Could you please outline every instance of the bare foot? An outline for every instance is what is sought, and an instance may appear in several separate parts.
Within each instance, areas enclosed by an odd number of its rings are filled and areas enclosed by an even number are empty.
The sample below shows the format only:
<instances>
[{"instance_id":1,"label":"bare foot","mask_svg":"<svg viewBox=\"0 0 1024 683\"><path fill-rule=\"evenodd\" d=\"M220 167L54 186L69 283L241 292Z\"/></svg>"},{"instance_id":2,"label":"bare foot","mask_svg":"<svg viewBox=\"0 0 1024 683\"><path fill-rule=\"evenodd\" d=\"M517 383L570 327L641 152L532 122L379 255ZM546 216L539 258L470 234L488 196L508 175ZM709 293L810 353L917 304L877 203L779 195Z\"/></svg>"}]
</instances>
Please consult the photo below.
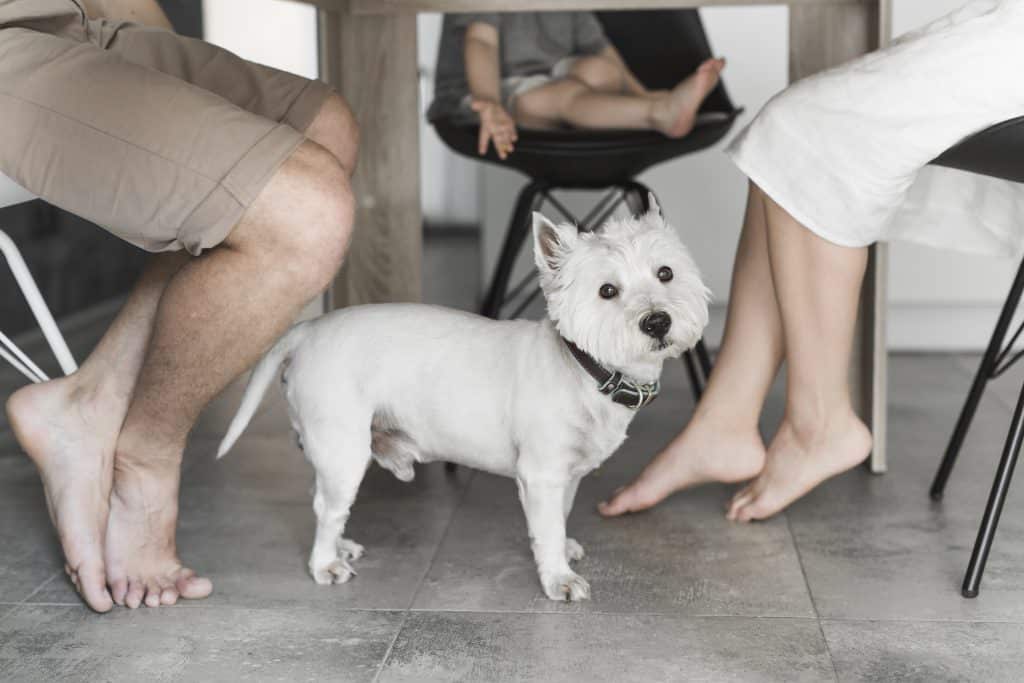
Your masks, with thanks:
<instances>
[{"instance_id":1,"label":"bare foot","mask_svg":"<svg viewBox=\"0 0 1024 683\"><path fill-rule=\"evenodd\" d=\"M154 460L159 466L140 466L119 454L114 464L114 482L110 500L110 514L107 528L105 554L108 581L114 602L134 609L143 604L150 607L175 604L179 598L198 599L207 597L212 591L212 583L183 566L177 556L175 540L178 509L179 462L174 457L167 461Z\"/></svg>"},{"instance_id":2,"label":"bare foot","mask_svg":"<svg viewBox=\"0 0 1024 683\"><path fill-rule=\"evenodd\" d=\"M83 388L76 376L23 387L11 396L6 405L8 417L20 444L39 470L44 486L51 518L58 532L66 561L65 570L87 604L99 613L109 611L113 604L106 586L103 551L104 537L108 519L114 449L123 416L123 401L96 390Z\"/></svg>"},{"instance_id":3,"label":"bare foot","mask_svg":"<svg viewBox=\"0 0 1024 683\"><path fill-rule=\"evenodd\" d=\"M756 427L739 429L732 425L713 423L708 419L695 416L691 422L662 452L657 455L636 480L616 493L611 501L602 503L597 507L601 515L609 517L647 509L675 492L708 482L720 482L733 483L750 479L760 472L765 460L765 448Z\"/></svg>"},{"instance_id":4,"label":"bare foot","mask_svg":"<svg viewBox=\"0 0 1024 683\"><path fill-rule=\"evenodd\" d=\"M767 461L763 473L734 496L728 507L727 519L744 522L768 518L777 513L827 479L850 469L863 461L870 453L872 442L870 431L853 413L845 416L833 427L808 434L799 434L787 420L783 422L769 449Z\"/></svg>"},{"instance_id":5,"label":"bare foot","mask_svg":"<svg viewBox=\"0 0 1024 683\"><path fill-rule=\"evenodd\" d=\"M693 74L675 87L663 97L654 101L651 111L652 121L654 128L670 138L679 138L688 134L694 127L698 110L705 99L718 83L721 72L725 65L725 59L708 59Z\"/></svg>"}]
</instances>

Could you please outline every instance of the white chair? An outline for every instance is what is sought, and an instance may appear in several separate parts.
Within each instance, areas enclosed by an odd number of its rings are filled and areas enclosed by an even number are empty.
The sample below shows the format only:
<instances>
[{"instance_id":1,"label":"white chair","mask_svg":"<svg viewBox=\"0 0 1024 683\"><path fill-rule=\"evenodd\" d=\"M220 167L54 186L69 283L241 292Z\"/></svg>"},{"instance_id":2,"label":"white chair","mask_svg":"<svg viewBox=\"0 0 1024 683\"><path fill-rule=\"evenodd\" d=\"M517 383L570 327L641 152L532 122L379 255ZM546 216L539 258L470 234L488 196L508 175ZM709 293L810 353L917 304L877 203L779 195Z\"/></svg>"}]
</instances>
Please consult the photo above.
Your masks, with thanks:
<instances>
[{"instance_id":1,"label":"white chair","mask_svg":"<svg viewBox=\"0 0 1024 683\"><path fill-rule=\"evenodd\" d=\"M67 375L75 371L77 365L38 288L13 240L5 232L0 224L0 249L17 283L63 372ZM49 377L0 330L0 356L32 382L48 381ZM0 175L0 208L32 200L33 196L5 176Z\"/></svg>"}]
</instances>

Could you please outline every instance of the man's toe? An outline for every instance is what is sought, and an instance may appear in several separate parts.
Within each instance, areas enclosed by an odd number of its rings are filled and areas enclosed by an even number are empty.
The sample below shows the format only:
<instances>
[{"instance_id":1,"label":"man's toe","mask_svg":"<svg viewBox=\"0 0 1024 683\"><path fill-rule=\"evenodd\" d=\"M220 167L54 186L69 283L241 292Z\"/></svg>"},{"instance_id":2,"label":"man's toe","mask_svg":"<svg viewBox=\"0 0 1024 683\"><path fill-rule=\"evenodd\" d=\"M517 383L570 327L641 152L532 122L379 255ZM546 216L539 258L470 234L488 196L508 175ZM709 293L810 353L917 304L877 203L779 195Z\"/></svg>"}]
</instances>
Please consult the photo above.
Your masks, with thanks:
<instances>
[{"instance_id":1,"label":"man's toe","mask_svg":"<svg viewBox=\"0 0 1024 683\"><path fill-rule=\"evenodd\" d=\"M161 599L162 589L158 583L154 581L147 583L146 588L145 603L147 607L159 607L161 603Z\"/></svg>"},{"instance_id":2,"label":"man's toe","mask_svg":"<svg viewBox=\"0 0 1024 683\"><path fill-rule=\"evenodd\" d=\"M141 581L135 580L129 580L127 593L125 599L125 605L132 609L138 608L142 603L145 593L145 585Z\"/></svg>"},{"instance_id":3,"label":"man's toe","mask_svg":"<svg viewBox=\"0 0 1024 683\"><path fill-rule=\"evenodd\" d=\"M106 586L105 575L102 566L83 565L71 573L72 579L82 597L91 609L102 614L109 611L113 608L113 600Z\"/></svg>"},{"instance_id":4,"label":"man's toe","mask_svg":"<svg viewBox=\"0 0 1024 683\"><path fill-rule=\"evenodd\" d=\"M212 592L212 583L209 579L198 576L193 575L177 579L176 587L181 597L185 599L202 599L208 597Z\"/></svg>"},{"instance_id":5,"label":"man's toe","mask_svg":"<svg viewBox=\"0 0 1024 683\"><path fill-rule=\"evenodd\" d=\"M160 594L160 601L162 605L170 606L176 604L179 596L177 589L172 587L165 587Z\"/></svg>"},{"instance_id":6,"label":"man's toe","mask_svg":"<svg viewBox=\"0 0 1024 683\"><path fill-rule=\"evenodd\" d=\"M110 590L114 603L120 606L124 606L127 593L128 593L128 580L122 577L122 578L113 579L109 581Z\"/></svg>"}]
</instances>

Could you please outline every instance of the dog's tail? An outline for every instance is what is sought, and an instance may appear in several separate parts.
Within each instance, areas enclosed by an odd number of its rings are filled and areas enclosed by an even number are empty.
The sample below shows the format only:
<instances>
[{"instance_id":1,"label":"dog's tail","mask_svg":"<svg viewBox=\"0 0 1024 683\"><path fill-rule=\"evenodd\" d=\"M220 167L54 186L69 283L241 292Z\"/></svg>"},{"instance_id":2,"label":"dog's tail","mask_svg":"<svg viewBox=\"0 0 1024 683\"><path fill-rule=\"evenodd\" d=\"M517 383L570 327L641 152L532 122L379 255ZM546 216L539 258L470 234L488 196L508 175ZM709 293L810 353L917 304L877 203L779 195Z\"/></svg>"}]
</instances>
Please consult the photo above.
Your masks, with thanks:
<instances>
[{"instance_id":1,"label":"dog's tail","mask_svg":"<svg viewBox=\"0 0 1024 683\"><path fill-rule=\"evenodd\" d=\"M288 330L263 357L254 368L242 398L241 404L228 429L218 449L217 458L223 457L232 447L249 423L258 408L262 398L281 365L306 335L306 324L300 323Z\"/></svg>"}]
</instances>

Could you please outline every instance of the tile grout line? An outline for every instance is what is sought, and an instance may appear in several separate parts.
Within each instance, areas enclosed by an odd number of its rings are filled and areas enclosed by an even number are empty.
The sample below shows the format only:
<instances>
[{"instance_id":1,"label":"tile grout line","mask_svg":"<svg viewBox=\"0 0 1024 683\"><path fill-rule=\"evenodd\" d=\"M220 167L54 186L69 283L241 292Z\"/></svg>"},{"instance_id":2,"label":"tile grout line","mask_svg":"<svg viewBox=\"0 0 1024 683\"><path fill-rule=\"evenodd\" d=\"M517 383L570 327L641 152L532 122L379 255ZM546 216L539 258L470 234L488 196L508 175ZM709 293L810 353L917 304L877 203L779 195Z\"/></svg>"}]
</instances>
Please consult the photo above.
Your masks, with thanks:
<instances>
[{"instance_id":1,"label":"tile grout line","mask_svg":"<svg viewBox=\"0 0 1024 683\"><path fill-rule=\"evenodd\" d=\"M56 577L60 575L61 571L56 571L39 585L24 598L20 601L13 603L3 603L11 608L0 616L1 623L17 610L17 608L24 605L34 596L53 581Z\"/></svg>"},{"instance_id":2,"label":"tile grout line","mask_svg":"<svg viewBox=\"0 0 1024 683\"><path fill-rule=\"evenodd\" d=\"M388 647L383 656L373 679L373 683L377 683L390 657L399 637L403 631L413 610L413 606L425 580L433 568L444 542L447 538L455 517L463 504L477 473L472 469L467 481L455 504L432 554L427 566L418 581L411 595L409 602L403 612L402 619Z\"/></svg>"},{"instance_id":3,"label":"tile grout line","mask_svg":"<svg viewBox=\"0 0 1024 683\"><path fill-rule=\"evenodd\" d=\"M803 561L796 535L793 530L790 516L788 513L783 513L786 520L786 524L798 561L807 594L814 613L815 622L817 623L829 660L833 672L834 680L839 681L838 673L835 662L822 622L807 575L806 569Z\"/></svg>"}]
</instances>

